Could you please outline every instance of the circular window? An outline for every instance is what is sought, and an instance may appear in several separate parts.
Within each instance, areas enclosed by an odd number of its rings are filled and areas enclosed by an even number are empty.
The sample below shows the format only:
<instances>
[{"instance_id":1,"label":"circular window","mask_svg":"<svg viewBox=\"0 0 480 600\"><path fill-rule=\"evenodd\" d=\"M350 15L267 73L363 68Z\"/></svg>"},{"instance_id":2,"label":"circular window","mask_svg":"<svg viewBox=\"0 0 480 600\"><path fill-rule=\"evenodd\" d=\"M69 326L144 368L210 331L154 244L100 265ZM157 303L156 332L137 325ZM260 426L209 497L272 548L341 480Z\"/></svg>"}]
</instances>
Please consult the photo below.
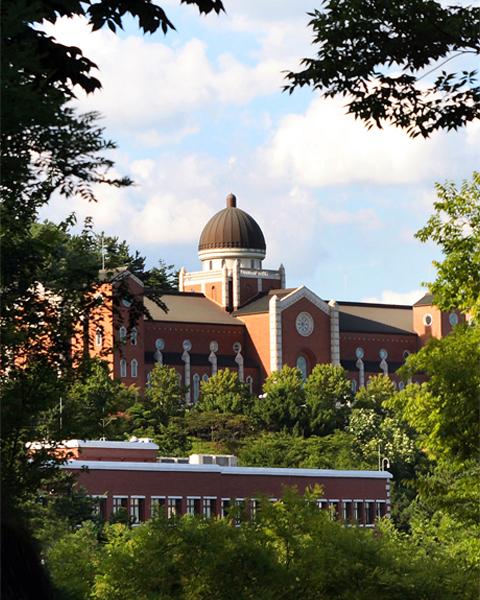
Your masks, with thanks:
<instances>
[{"instance_id":1,"label":"circular window","mask_svg":"<svg viewBox=\"0 0 480 600\"><path fill-rule=\"evenodd\" d=\"M185 341L184 339L182 346L184 351L188 352L191 350L192 346L190 340L186 339Z\"/></svg>"},{"instance_id":2,"label":"circular window","mask_svg":"<svg viewBox=\"0 0 480 600\"><path fill-rule=\"evenodd\" d=\"M411 352L407 350L406 349L403 353L403 359L405 360L410 356Z\"/></svg>"},{"instance_id":3,"label":"circular window","mask_svg":"<svg viewBox=\"0 0 480 600\"><path fill-rule=\"evenodd\" d=\"M299 334L305 337L307 337L311 335L313 331L314 327L314 322L312 316L307 312L302 312L297 315L295 323L296 329Z\"/></svg>"},{"instance_id":4,"label":"circular window","mask_svg":"<svg viewBox=\"0 0 480 600\"><path fill-rule=\"evenodd\" d=\"M219 347L217 342L215 341L211 341L209 347L210 351L214 353L216 353L217 352Z\"/></svg>"},{"instance_id":5,"label":"circular window","mask_svg":"<svg viewBox=\"0 0 480 600\"><path fill-rule=\"evenodd\" d=\"M379 352L379 356L382 360L386 360L388 357L388 353L385 349L381 349Z\"/></svg>"},{"instance_id":6,"label":"circular window","mask_svg":"<svg viewBox=\"0 0 480 600\"><path fill-rule=\"evenodd\" d=\"M359 347L358 347L355 352L356 358L358 359L362 359L364 356L364 352L363 348Z\"/></svg>"},{"instance_id":7,"label":"circular window","mask_svg":"<svg viewBox=\"0 0 480 600\"><path fill-rule=\"evenodd\" d=\"M456 326L457 325L459 321L458 316L456 313L452 312L449 316L449 322L452 327Z\"/></svg>"},{"instance_id":8,"label":"circular window","mask_svg":"<svg viewBox=\"0 0 480 600\"><path fill-rule=\"evenodd\" d=\"M155 343L155 347L158 351L162 351L165 347L165 343L163 339L159 338L160 339L156 339Z\"/></svg>"},{"instance_id":9,"label":"circular window","mask_svg":"<svg viewBox=\"0 0 480 600\"><path fill-rule=\"evenodd\" d=\"M433 318L431 314L425 314L423 318L423 323L427 326L431 326L433 321Z\"/></svg>"}]
</instances>

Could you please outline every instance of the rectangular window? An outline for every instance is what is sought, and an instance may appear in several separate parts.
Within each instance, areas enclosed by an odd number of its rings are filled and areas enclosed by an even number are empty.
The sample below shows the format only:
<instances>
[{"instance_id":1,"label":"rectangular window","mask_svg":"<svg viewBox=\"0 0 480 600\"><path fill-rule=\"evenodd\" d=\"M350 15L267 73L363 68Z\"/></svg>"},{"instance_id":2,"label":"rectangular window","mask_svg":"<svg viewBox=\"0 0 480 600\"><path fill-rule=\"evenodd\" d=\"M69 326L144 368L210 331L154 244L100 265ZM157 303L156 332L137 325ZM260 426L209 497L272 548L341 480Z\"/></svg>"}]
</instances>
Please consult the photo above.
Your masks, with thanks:
<instances>
[{"instance_id":1,"label":"rectangular window","mask_svg":"<svg viewBox=\"0 0 480 600\"><path fill-rule=\"evenodd\" d=\"M317 507L322 510L327 509L328 507L328 501L325 499L318 499L317 502Z\"/></svg>"},{"instance_id":2,"label":"rectangular window","mask_svg":"<svg viewBox=\"0 0 480 600\"><path fill-rule=\"evenodd\" d=\"M221 517L224 518L228 516L230 509L231 504L231 500L228 498L222 498L221 505Z\"/></svg>"},{"instance_id":3,"label":"rectangular window","mask_svg":"<svg viewBox=\"0 0 480 600\"><path fill-rule=\"evenodd\" d=\"M103 496L98 496L94 498L95 503L93 509L94 514L103 522L105 522L107 517L107 498Z\"/></svg>"},{"instance_id":4,"label":"rectangular window","mask_svg":"<svg viewBox=\"0 0 480 600\"><path fill-rule=\"evenodd\" d=\"M181 516L181 497L169 497L167 503L167 517L170 518Z\"/></svg>"},{"instance_id":5,"label":"rectangular window","mask_svg":"<svg viewBox=\"0 0 480 600\"><path fill-rule=\"evenodd\" d=\"M137 524L145 521L145 499L142 497L131 497L130 502L130 513L132 524Z\"/></svg>"},{"instance_id":6,"label":"rectangular window","mask_svg":"<svg viewBox=\"0 0 480 600\"><path fill-rule=\"evenodd\" d=\"M363 525L364 518L363 517L363 501L359 500L355 500L353 504L353 516L355 523Z\"/></svg>"},{"instance_id":7,"label":"rectangular window","mask_svg":"<svg viewBox=\"0 0 480 600\"><path fill-rule=\"evenodd\" d=\"M235 500L235 523L238 527L245 518L245 500L242 498L238 498L236 499Z\"/></svg>"},{"instance_id":8,"label":"rectangular window","mask_svg":"<svg viewBox=\"0 0 480 600\"><path fill-rule=\"evenodd\" d=\"M206 518L211 518L215 516L216 514L216 498L210 497L204 497L203 500L203 516Z\"/></svg>"},{"instance_id":9,"label":"rectangular window","mask_svg":"<svg viewBox=\"0 0 480 600\"><path fill-rule=\"evenodd\" d=\"M351 523L353 519L353 509L352 504L353 504L351 500L343 500L342 503L342 516L344 523Z\"/></svg>"},{"instance_id":10,"label":"rectangular window","mask_svg":"<svg viewBox=\"0 0 480 600\"><path fill-rule=\"evenodd\" d=\"M113 512L114 514L118 512L118 511L122 509L127 510L128 506L128 497L126 496L114 496L113 499Z\"/></svg>"},{"instance_id":11,"label":"rectangular window","mask_svg":"<svg viewBox=\"0 0 480 600\"><path fill-rule=\"evenodd\" d=\"M151 516L152 518L165 516L165 507L166 503L165 501L165 497L151 497Z\"/></svg>"},{"instance_id":12,"label":"rectangular window","mask_svg":"<svg viewBox=\"0 0 480 600\"><path fill-rule=\"evenodd\" d=\"M337 520L338 520L340 516L339 513L339 501L337 500L331 500L329 503L329 508L331 512L332 519Z\"/></svg>"},{"instance_id":13,"label":"rectangular window","mask_svg":"<svg viewBox=\"0 0 480 600\"><path fill-rule=\"evenodd\" d=\"M375 521L375 502L372 500L370 500L365 502L365 524L368 525L373 525Z\"/></svg>"},{"instance_id":14,"label":"rectangular window","mask_svg":"<svg viewBox=\"0 0 480 600\"><path fill-rule=\"evenodd\" d=\"M250 516L251 520L255 521L259 513L260 509L260 501L254 498L250 500Z\"/></svg>"},{"instance_id":15,"label":"rectangular window","mask_svg":"<svg viewBox=\"0 0 480 600\"><path fill-rule=\"evenodd\" d=\"M201 499L198 497L187 497L187 515L193 516L197 516L201 514Z\"/></svg>"},{"instance_id":16,"label":"rectangular window","mask_svg":"<svg viewBox=\"0 0 480 600\"><path fill-rule=\"evenodd\" d=\"M385 516L386 512L386 503L383 501L377 500L376 503L376 518L379 519Z\"/></svg>"}]
</instances>

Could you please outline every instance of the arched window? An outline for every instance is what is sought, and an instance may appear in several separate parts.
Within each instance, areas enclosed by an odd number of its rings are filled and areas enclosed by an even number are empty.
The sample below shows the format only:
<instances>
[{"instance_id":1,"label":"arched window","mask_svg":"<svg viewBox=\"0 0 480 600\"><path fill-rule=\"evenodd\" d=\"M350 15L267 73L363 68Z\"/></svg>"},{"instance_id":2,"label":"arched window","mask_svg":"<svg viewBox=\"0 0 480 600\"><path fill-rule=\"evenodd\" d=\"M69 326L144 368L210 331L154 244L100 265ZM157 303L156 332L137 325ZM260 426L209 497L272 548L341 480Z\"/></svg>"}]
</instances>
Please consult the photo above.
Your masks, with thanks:
<instances>
[{"instance_id":1,"label":"arched window","mask_svg":"<svg viewBox=\"0 0 480 600\"><path fill-rule=\"evenodd\" d=\"M216 301L217 299L216 288L217 287L213 286L211 288L211 296L212 300Z\"/></svg>"},{"instance_id":2,"label":"arched window","mask_svg":"<svg viewBox=\"0 0 480 600\"><path fill-rule=\"evenodd\" d=\"M209 380L209 376L206 374L205 373L202 377L202 381L205 382L207 382Z\"/></svg>"},{"instance_id":3,"label":"arched window","mask_svg":"<svg viewBox=\"0 0 480 600\"><path fill-rule=\"evenodd\" d=\"M198 402L199 397L200 393L200 376L196 373L192 376L193 382L193 400L195 403Z\"/></svg>"},{"instance_id":4,"label":"arched window","mask_svg":"<svg viewBox=\"0 0 480 600\"><path fill-rule=\"evenodd\" d=\"M403 381L400 381L398 384L398 388L400 391L404 389L405 385Z\"/></svg>"},{"instance_id":5,"label":"arched window","mask_svg":"<svg viewBox=\"0 0 480 600\"><path fill-rule=\"evenodd\" d=\"M134 326L131 330L130 336L131 344L135 346L137 345L138 334L136 326L135 328Z\"/></svg>"},{"instance_id":6,"label":"arched window","mask_svg":"<svg viewBox=\"0 0 480 600\"><path fill-rule=\"evenodd\" d=\"M125 343L126 341L127 335L127 331L126 327L122 326L119 329L119 338L120 342Z\"/></svg>"},{"instance_id":7,"label":"arched window","mask_svg":"<svg viewBox=\"0 0 480 600\"><path fill-rule=\"evenodd\" d=\"M120 362L120 377L123 378L127 377L127 362L125 359L121 359Z\"/></svg>"},{"instance_id":8,"label":"arched window","mask_svg":"<svg viewBox=\"0 0 480 600\"><path fill-rule=\"evenodd\" d=\"M138 362L136 359L132 359L130 366L130 374L132 378L136 378L138 375Z\"/></svg>"},{"instance_id":9,"label":"arched window","mask_svg":"<svg viewBox=\"0 0 480 600\"><path fill-rule=\"evenodd\" d=\"M97 328L96 332L95 341L95 345L98 346L102 346L103 344L103 333L101 328Z\"/></svg>"},{"instance_id":10,"label":"arched window","mask_svg":"<svg viewBox=\"0 0 480 600\"><path fill-rule=\"evenodd\" d=\"M353 379L352 381L351 379L351 389L354 394L357 392L357 381Z\"/></svg>"},{"instance_id":11,"label":"arched window","mask_svg":"<svg viewBox=\"0 0 480 600\"><path fill-rule=\"evenodd\" d=\"M307 361L305 357L301 355L297 358L296 365L296 367L300 370L303 382L307 379L308 374L308 370Z\"/></svg>"},{"instance_id":12,"label":"arched window","mask_svg":"<svg viewBox=\"0 0 480 600\"><path fill-rule=\"evenodd\" d=\"M151 387L151 372L148 372L146 378L146 387L149 388Z\"/></svg>"},{"instance_id":13,"label":"arched window","mask_svg":"<svg viewBox=\"0 0 480 600\"><path fill-rule=\"evenodd\" d=\"M253 392L253 380L251 376L247 376L246 381L245 381L249 389L250 394L254 393Z\"/></svg>"}]
</instances>

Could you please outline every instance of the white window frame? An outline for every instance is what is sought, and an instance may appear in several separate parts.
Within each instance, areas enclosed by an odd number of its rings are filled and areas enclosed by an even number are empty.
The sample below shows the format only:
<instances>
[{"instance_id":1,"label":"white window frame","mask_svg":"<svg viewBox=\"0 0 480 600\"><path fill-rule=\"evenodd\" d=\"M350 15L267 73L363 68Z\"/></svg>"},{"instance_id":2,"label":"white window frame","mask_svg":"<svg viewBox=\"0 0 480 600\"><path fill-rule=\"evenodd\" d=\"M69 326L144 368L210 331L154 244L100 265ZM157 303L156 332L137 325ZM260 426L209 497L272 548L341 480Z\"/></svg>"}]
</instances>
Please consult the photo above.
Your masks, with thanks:
<instances>
[{"instance_id":1,"label":"white window frame","mask_svg":"<svg viewBox=\"0 0 480 600\"><path fill-rule=\"evenodd\" d=\"M133 525L138 525L145 520L145 496L139 495L130 495L129 510L129 514ZM143 501L143 521L140 517L142 516L140 508L142 499Z\"/></svg>"},{"instance_id":2,"label":"white window frame","mask_svg":"<svg viewBox=\"0 0 480 600\"><path fill-rule=\"evenodd\" d=\"M130 334L130 337L131 345L136 346L138 342L138 331L136 327L132 327Z\"/></svg>"},{"instance_id":3,"label":"white window frame","mask_svg":"<svg viewBox=\"0 0 480 600\"><path fill-rule=\"evenodd\" d=\"M127 363L126 359L122 358L120 361L120 377L122 378L126 378L127 376Z\"/></svg>"},{"instance_id":4,"label":"white window frame","mask_svg":"<svg viewBox=\"0 0 480 600\"><path fill-rule=\"evenodd\" d=\"M182 496L167 496L167 518L171 518L181 516L181 508ZM178 503L180 506L180 508L177 513Z\"/></svg>"},{"instance_id":5,"label":"white window frame","mask_svg":"<svg viewBox=\"0 0 480 600\"><path fill-rule=\"evenodd\" d=\"M150 515L152 519L156 517L165 515L166 503L166 496L150 496ZM163 509L163 514L160 513L160 507L164 508ZM161 502L163 499L163 503Z\"/></svg>"},{"instance_id":6,"label":"white window frame","mask_svg":"<svg viewBox=\"0 0 480 600\"><path fill-rule=\"evenodd\" d=\"M122 325L119 329L119 341L123 343L125 343L127 338L127 331L126 327Z\"/></svg>"},{"instance_id":7,"label":"white window frame","mask_svg":"<svg viewBox=\"0 0 480 600\"><path fill-rule=\"evenodd\" d=\"M102 328L98 327L97 326L95 337L95 345L98 347L102 347L103 345L103 333Z\"/></svg>"},{"instance_id":8,"label":"white window frame","mask_svg":"<svg viewBox=\"0 0 480 600\"><path fill-rule=\"evenodd\" d=\"M130 374L131 378L137 378L138 376L138 362L135 358L131 360L130 367Z\"/></svg>"},{"instance_id":9,"label":"white window frame","mask_svg":"<svg viewBox=\"0 0 480 600\"><path fill-rule=\"evenodd\" d=\"M253 379L251 375L247 376L245 382L249 389L250 394L254 393L253 392Z\"/></svg>"},{"instance_id":10,"label":"white window frame","mask_svg":"<svg viewBox=\"0 0 480 600\"><path fill-rule=\"evenodd\" d=\"M128 512L129 504L128 499L128 495L113 495L112 500L112 514L116 514L119 510L121 508L125 508ZM118 505L117 501L119 500L126 500L126 505L125 507L121 501Z\"/></svg>"}]
</instances>

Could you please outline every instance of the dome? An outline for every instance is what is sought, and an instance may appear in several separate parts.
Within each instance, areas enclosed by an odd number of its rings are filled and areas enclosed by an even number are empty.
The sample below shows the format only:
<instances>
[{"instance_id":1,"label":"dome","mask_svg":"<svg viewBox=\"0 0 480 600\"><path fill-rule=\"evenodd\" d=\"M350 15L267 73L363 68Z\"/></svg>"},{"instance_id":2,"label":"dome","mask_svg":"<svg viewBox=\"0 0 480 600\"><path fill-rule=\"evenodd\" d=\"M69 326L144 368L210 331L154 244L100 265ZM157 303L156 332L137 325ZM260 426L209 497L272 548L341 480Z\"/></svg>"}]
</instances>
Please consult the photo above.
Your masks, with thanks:
<instances>
[{"instance_id":1,"label":"dome","mask_svg":"<svg viewBox=\"0 0 480 600\"><path fill-rule=\"evenodd\" d=\"M212 249L247 249L260 251L264 256L266 248L265 240L262 232L256 221L248 214L242 210L236 207L236 198L233 194L229 194L226 199L227 203L227 207L215 214L208 222L205 226L200 237L198 248L200 252Z\"/></svg>"}]
</instances>

